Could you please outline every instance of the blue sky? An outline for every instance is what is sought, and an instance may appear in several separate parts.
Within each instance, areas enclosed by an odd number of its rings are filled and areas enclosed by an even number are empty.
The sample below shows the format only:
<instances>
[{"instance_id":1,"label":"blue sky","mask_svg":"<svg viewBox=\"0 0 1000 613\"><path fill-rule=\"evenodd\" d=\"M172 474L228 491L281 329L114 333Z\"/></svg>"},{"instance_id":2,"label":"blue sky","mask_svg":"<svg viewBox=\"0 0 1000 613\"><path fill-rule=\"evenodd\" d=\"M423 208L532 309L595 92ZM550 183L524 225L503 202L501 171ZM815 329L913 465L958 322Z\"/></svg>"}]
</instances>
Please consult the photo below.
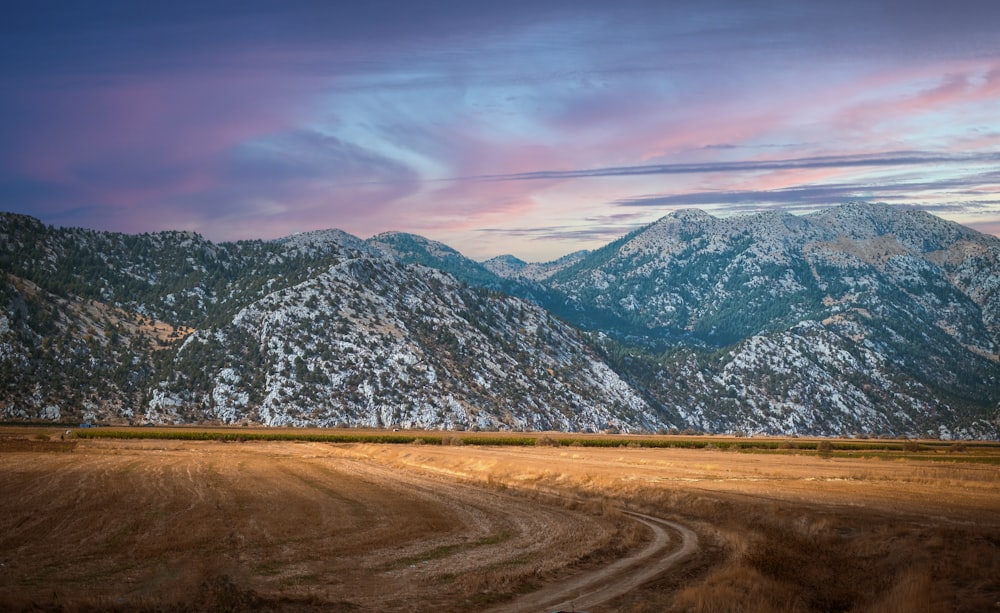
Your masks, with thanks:
<instances>
[{"instance_id":1,"label":"blue sky","mask_svg":"<svg viewBox=\"0 0 1000 613\"><path fill-rule=\"evenodd\" d=\"M805 212L859 198L921 208L990 233L1000 233L1000 2L755 2L724 0L693 2L366 2L357 6L327 2L13 2L0 30L0 209L34 215L47 223L131 232L187 228L215 240L276 237L298 231L336 227L364 237L386 230L414 232L446 243L477 259L509 252L528 260L543 260L604 243L677 208L698 207L720 216L770 209Z\"/></svg>"}]
</instances>

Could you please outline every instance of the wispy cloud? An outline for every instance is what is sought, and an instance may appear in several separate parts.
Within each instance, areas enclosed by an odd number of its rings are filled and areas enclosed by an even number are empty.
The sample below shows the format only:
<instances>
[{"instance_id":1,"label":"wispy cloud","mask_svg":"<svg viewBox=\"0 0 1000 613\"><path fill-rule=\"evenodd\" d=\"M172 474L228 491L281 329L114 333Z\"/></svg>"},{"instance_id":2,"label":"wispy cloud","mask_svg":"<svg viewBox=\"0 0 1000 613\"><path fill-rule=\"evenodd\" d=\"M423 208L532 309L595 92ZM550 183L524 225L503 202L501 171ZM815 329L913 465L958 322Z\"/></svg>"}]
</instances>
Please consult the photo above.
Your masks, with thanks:
<instances>
[{"instance_id":1,"label":"wispy cloud","mask_svg":"<svg viewBox=\"0 0 1000 613\"><path fill-rule=\"evenodd\" d=\"M632 224L624 227L618 225L605 227L583 227L568 225L525 228L484 228L476 231L485 235L493 235L507 238L524 239L532 241L557 241L574 242L587 241L609 242L638 227L643 224Z\"/></svg>"},{"instance_id":2,"label":"wispy cloud","mask_svg":"<svg viewBox=\"0 0 1000 613\"><path fill-rule=\"evenodd\" d=\"M519 173L459 177L449 180L502 181L523 181L654 175L723 173L832 168L896 167L938 165L945 164L982 164L1000 162L1000 152L992 152L961 154L947 154L913 151L897 151L893 152L868 154L819 156L766 160L660 164L562 170L543 170Z\"/></svg>"},{"instance_id":3,"label":"wispy cloud","mask_svg":"<svg viewBox=\"0 0 1000 613\"><path fill-rule=\"evenodd\" d=\"M827 206L854 200L875 200L893 202L912 202L922 200L913 195L920 194L924 200L927 194L976 194L974 187L1000 183L1000 171L987 171L926 181L880 181L829 183L817 183L772 189L754 190L720 190L643 195L615 200L610 204L622 207L660 207L709 206L719 211L730 212L754 211L778 205L787 210L811 210L819 206ZM945 204L930 202L921 207L943 213L952 213L983 208L983 203L970 199L967 206L955 203ZM999 194L992 203L1000 202Z\"/></svg>"},{"instance_id":4,"label":"wispy cloud","mask_svg":"<svg viewBox=\"0 0 1000 613\"><path fill-rule=\"evenodd\" d=\"M726 213L776 206L798 211L858 197L948 207L982 201L976 220L1000 219L1000 179L989 173L1000 165L996 102L1000 89L1000 3L977 0L934 2L847 0L836 2L707 0L697 3L583 0L412 3L399 0L339 3L316 0L145 3L139 12L125 2L17 2L0 23L0 207L36 215L49 223L131 231L174 227L197 230L214 239L244 238L334 226L362 235L393 229L419 232L478 256L508 250L530 259L598 245L679 206L701 206ZM940 209L962 220L970 209Z\"/></svg>"}]
</instances>

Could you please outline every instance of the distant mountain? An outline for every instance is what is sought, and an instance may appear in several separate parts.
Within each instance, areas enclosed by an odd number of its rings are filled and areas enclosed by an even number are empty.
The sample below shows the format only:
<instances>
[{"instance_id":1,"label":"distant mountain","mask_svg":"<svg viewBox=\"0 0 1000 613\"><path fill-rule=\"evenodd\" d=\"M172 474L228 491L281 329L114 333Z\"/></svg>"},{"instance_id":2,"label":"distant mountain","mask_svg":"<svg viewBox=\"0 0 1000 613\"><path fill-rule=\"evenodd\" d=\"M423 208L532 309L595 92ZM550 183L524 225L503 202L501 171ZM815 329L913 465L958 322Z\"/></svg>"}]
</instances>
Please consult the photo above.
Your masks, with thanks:
<instances>
[{"instance_id":1,"label":"distant mountain","mask_svg":"<svg viewBox=\"0 0 1000 613\"><path fill-rule=\"evenodd\" d=\"M998 240L919 211L856 203L808 216L773 213L718 219L699 211L680 211L592 253L552 276L547 284L563 292L580 309L608 322L609 331L632 330L650 344L683 336L707 346L723 347L762 331L783 329L801 320L830 317L876 295L907 311L932 309L942 300L961 313L963 330L948 334L994 355L999 340L997 322L1000 292L996 286Z\"/></svg>"},{"instance_id":2,"label":"distant mountain","mask_svg":"<svg viewBox=\"0 0 1000 613\"><path fill-rule=\"evenodd\" d=\"M1000 405L1000 368L996 362L1000 337L1000 240L919 211L865 203L854 203L803 217L774 212L719 220L699 211L678 211L596 252L548 279L551 286L564 293L584 316L583 324L606 335L610 362L652 402L677 419L707 430L914 433L940 426L974 432L996 426Z\"/></svg>"},{"instance_id":3,"label":"distant mountain","mask_svg":"<svg viewBox=\"0 0 1000 613\"><path fill-rule=\"evenodd\" d=\"M542 307L556 315L566 317L566 299L561 293L555 292L529 275L502 275L495 272L485 263L480 263L466 257L447 245L415 235L397 232L386 232L370 238L365 243L371 250L406 264L419 264L445 272L453 276L460 282L472 287L499 292L520 298ZM549 264L525 264L525 270L557 269L561 267L557 261Z\"/></svg>"},{"instance_id":4,"label":"distant mountain","mask_svg":"<svg viewBox=\"0 0 1000 613\"><path fill-rule=\"evenodd\" d=\"M483 266L498 276L509 279L528 279L536 281L544 281L557 272L580 261L590 253L589 251L578 251L562 257L552 262L540 263L527 263L512 255L502 255L482 262Z\"/></svg>"},{"instance_id":5,"label":"distant mountain","mask_svg":"<svg viewBox=\"0 0 1000 613\"><path fill-rule=\"evenodd\" d=\"M161 361L194 329L230 320L243 307L289 285L296 284L330 265L340 251L323 250L303 251L301 243L250 241L216 245L191 232L175 232L135 235L48 227L27 216L0 213L0 419L98 419L106 421L140 421Z\"/></svg>"},{"instance_id":6,"label":"distant mountain","mask_svg":"<svg viewBox=\"0 0 1000 613\"><path fill-rule=\"evenodd\" d=\"M593 252L580 252L548 264L529 264L508 255L477 263L445 245L411 234L387 233L363 240L337 230L302 233L277 240L214 244L191 232L133 235L47 227L30 217L0 213L0 419L247 423L305 425L351 424L496 429L630 430L687 429L719 432L997 437L1000 420L1000 240L916 210L856 202L806 216L771 213L719 219L698 211L678 211Z\"/></svg>"},{"instance_id":7,"label":"distant mountain","mask_svg":"<svg viewBox=\"0 0 1000 613\"><path fill-rule=\"evenodd\" d=\"M419 264L437 269L448 273L467 284L479 287L490 287L499 288L502 283L501 279L482 265L464 256L447 245L412 234L396 232L387 232L375 236L368 240L367 244L388 256L406 264Z\"/></svg>"}]
</instances>

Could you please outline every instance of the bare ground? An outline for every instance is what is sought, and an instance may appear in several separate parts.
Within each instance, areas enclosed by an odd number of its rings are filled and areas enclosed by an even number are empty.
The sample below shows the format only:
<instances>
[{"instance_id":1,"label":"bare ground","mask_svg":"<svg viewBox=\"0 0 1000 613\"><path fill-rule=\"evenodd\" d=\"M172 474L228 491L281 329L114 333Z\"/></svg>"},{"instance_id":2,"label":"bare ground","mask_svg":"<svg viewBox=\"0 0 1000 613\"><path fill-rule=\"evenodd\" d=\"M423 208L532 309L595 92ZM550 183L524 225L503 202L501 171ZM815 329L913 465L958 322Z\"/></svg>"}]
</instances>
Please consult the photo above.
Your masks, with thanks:
<instances>
[{"instance_id":1,"label":"bare ground","mask_svg":"<svg viewBox=\"0 0 1000 613\"><path fill-rule=\"evenodd\" d=\"M345 457L330 445L286 443L144 442L82 441L69 454L40 451L11 451L0 454L0 593L11 607L42 605L208 608L225 605L239 591L270 607L286 609L335 606L346 609L411 611L460 610L501 602L578 566L595 566L649 536L620 514L529 499L514 491L460 483Z\"/></svg>"},{"instance_id":2,"label":"bare ground","mask_svg":"<svg viewBox=\"0 0 1000 613\"><path fill-rule=\"evenodd\" d=\"M696 553L698 548L697 535L683 524L639 513L625 512L629 516L653 530L654 538L643 549L620 558L611 563L588 572L578 574L566 580L553 583L498 607L496 611L521 612L526 613L551 610L572 611L590 609L630 592L651 579L669 571L679 562Z\"/></svg>"},{"instance_id":3,"label":"bare ground","mask_svg":"<svg viewBox=\"0 0 1000 613\"><path fill-rule=\"evenodd\" d=\"M297 610L390 611L551 610L557 607L604 611L1000 611L1000 467L994 464L956 464L726 452L713 450L537 448L150 441L47 441L0 437L0 610Z\"/></svg>"}]
</instances>

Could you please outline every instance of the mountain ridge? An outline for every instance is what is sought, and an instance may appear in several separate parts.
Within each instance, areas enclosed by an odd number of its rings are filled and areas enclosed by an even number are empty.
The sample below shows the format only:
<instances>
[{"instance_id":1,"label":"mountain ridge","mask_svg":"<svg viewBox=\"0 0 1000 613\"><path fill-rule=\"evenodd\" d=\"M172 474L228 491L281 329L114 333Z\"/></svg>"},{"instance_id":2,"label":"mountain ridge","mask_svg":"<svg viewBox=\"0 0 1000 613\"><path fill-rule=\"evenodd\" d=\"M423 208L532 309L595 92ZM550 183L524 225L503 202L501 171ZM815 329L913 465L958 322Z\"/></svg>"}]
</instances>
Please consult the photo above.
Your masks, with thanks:
<instances>
[{"instance_id":1,"label":"mountain ridge","mask_svg":"<svg viewBox=\"0 0 1000 613\"><path fill-rule=\"evenodd\" d=\"M361 239L338 230L320 230L277 239L215 244L194 233L168 232L138 235L51 228L27 216L0 213L0 364L5 384L0 400L3 419L96 419L113 422L216 422L280 425L402 425L450 428L656 431L674 428L721 432L996 437L1000 419L1000 240L920 211L867 203L853 203L802 216L774 212L720 219L698 210L676 211L597 250L572 254L552 263L530 264L505 256L477 263L444 244L398 231Z\"/></svg>"}]
</instances>

